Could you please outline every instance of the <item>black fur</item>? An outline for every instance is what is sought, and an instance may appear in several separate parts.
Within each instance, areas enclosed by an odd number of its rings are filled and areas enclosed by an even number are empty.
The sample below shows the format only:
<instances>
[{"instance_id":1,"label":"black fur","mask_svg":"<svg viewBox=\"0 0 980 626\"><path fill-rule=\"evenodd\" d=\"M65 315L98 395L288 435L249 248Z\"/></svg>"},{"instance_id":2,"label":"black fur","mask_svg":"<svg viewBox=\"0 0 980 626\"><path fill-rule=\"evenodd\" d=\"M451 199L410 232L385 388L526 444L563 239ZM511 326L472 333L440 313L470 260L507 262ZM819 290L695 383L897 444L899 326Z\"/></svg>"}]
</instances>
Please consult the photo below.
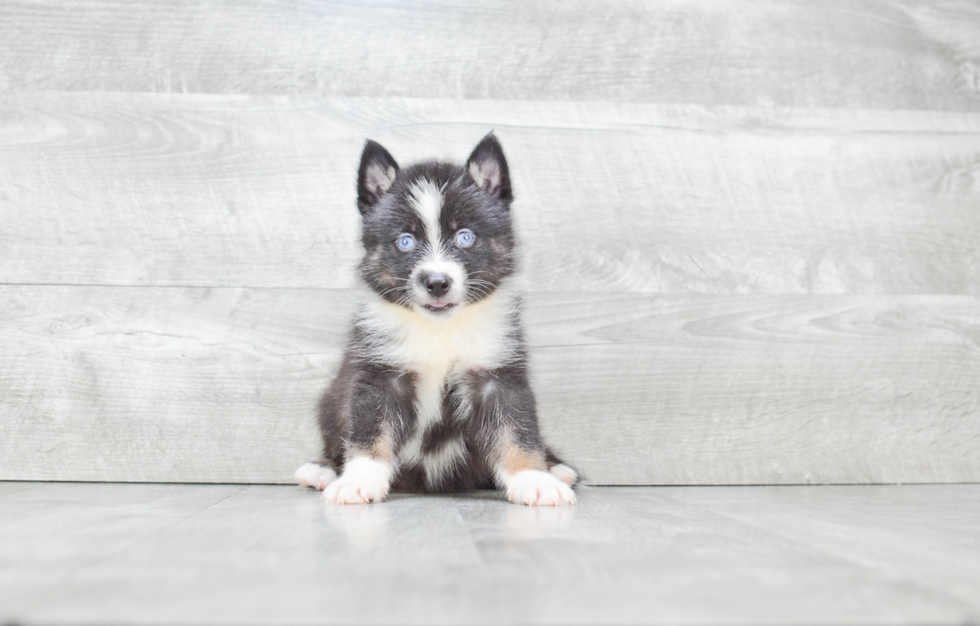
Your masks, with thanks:
<instances>
[{"instance_id":1,"label":"black fur","mask_svg":"<svg viewBox=\"0 0 980 626\"><path fill-rule=\"evenodd\" d=\"M467 273L483 281L497 284L513 274L516 262L514 235L509 214L510 200L494 197L480 190L464 168L452 164L429 162L411 166L400 172L388 192L362 213L362 243L366 253L360 265L361 278L373 289L391 302L398 302L402 294L398 288L402 286L426 250L422 246L406 255L391 244L393 236L405 231L419 237L424 229L423 220L402 200L413 185L423 179L431 181L442 189L446 205L453 207L453 212L444 212L440 220L443 244L451 249L453 259L462 263ZM463 224L480 234L471 248L463 249L448 246L458 227ZM467 301L476 302L486 295L480 282L475 282L467 294ZM366 190L358 193L368 194Z\"/></svg>"}]
</instances>

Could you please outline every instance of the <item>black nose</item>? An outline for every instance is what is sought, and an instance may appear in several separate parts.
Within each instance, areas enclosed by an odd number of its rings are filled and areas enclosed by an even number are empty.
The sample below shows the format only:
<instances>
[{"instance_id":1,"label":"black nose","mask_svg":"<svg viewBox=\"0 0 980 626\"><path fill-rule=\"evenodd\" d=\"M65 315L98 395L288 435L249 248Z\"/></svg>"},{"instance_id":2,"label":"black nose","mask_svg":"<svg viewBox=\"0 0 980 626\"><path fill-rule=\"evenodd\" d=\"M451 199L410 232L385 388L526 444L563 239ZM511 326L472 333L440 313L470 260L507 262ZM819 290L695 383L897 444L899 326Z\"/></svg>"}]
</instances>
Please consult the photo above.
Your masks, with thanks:
<instances>
[{"instance_id":1,"label":"black nose","mask_svg":"<svg viewBox=\"0 0 980 626\"><path fill-rule=\"evenodd\" d=\"M439 298L447 293L451 286L451 281L449 277L444 274L436 273L424 277L422 282L429 294L435 298Z\"/></svg>"}]
</instances>

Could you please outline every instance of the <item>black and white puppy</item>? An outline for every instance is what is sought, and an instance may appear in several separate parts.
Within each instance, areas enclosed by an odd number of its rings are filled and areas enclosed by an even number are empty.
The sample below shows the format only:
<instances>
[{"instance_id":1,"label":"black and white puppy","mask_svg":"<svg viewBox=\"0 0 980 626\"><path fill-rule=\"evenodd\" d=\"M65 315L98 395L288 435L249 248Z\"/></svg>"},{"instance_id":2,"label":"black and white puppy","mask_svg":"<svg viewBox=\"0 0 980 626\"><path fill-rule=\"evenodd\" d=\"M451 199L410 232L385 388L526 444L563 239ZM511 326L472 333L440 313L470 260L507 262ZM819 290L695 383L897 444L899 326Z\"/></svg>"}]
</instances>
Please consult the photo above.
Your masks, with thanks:
<instances>
[{"instance_id":1,"label":"black and white puppy","mask_svg":"<svg viewBox=\"0 0 980 626\"><path fill-rule=\"evenodd\" d=\"M512 191L508 168L501 146L491 132L477 145L464 167L443 162L425 162L401 169L383 146L368 140L361 156L357 185L364 255L360 265L360 293L348 346L339 372L320 403L319 422L324 442L324 460L299 467L295 478L302 485L324 490L326 501L341 504L380 502L390 490L437 492L502 487L512 502L530 505L574 504L576 472L558 459L544 445L539 434L534 397L528 381L527 351L521 323L521 296L514 286L517 257L510 213Z\"/></svg>"}]
</instances>

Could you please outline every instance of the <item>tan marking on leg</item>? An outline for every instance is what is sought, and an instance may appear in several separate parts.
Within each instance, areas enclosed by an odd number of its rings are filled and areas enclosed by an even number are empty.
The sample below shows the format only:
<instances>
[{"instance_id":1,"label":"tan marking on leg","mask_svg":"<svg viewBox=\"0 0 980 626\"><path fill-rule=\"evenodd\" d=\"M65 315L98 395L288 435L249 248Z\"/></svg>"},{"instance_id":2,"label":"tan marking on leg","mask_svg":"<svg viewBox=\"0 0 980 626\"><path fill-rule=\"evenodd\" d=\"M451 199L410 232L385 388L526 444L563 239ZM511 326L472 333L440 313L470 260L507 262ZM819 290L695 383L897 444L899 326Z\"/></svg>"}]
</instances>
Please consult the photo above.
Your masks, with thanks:
<instances>
[{"instance_id":1,"label":"tan marking on leg","mask_svg":"<svg viewBox=\"0 0 980 626\"><path fill-rule=\"evenodd\" d=\"M379 442L369 449L364 449L358 448L348 450L346 456L347 461L356 458L361 457L383 462L389 465L394 465L394 455L390 446Z\"/></svg>"},{"instance_id":2,"label":"tan marking on leg","mask_svg":"<svg viewBox=\"0 0 980 626\"><path fill-rule=\"evenodd\" d=\"M385 462L391 465L395 465L395 455L393 449L392 438L383 436L377 440L371 450L372 456L377 459Z\"/></svg>"},{"instance_id":3,"label":"tan marking on leg","mask_svg":"<svg viewBox=\"0 0 980 626\"><path fill-rule=\"evenodd\" d=\"M391 466L395 466L395 459L392 428L387 424L382 427L382 432L375 440L373 444L370 448L349 448L346 453L346 458L351 459L357 457L365 457L375 460L384 462Z\"/></svg>"},{"instance_id":4,"label":"tan marking on leg","mask_svg":"<svg viewBox=\"0 0 980 626\"><path fill-rule=\"evenodd\" d=\"M520 471L529 470L536 470L547 471L547 466L543 451L532 451L524 449L511 442L507 442L502 451L501 461L500 466L506 475L513 475Z\"/></svg>"},{"instance_id":5,"label":"tan marking on leg","mask_svg":"<svg viewBox=\"0 0 980 626\"><path fill-rule=\"evenodd\" d=\"M498 483L505 492L510 501L519 504L556 506L562 504L575 504L576 498L570 487L560 479L549 472L544 449L536 451L524 449L516 443L511 431L505 429L499 442L500 457L496 467L496 475Z\"/></svg>"}]
</instances>

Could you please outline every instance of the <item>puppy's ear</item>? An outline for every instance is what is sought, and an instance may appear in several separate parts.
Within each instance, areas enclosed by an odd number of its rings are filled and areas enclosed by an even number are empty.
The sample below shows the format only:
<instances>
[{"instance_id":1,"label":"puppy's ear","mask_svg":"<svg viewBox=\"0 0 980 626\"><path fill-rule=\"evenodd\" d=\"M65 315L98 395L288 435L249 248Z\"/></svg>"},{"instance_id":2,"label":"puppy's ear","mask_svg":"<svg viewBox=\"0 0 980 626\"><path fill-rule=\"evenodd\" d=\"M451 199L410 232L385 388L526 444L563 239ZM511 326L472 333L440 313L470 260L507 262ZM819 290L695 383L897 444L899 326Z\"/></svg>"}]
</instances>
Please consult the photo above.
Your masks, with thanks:
<instances>
[{"instance_id":1,"label":"puppy's ear","mask_svg":"<svg viewBox=\"0 0 980 626\"><path fill-rule=\"evenodd\" d=\"M492 132L482 139L473 151L467 161L466 166L468 172L478 187L485 192L504 201L509 203L513 198L508 166L501 146Z\"/></svg>"},{"instance_id":2,"label":"puppy's ear","mask_svg":"<svg viewBox=\"0 0 980 626\"><path fill-rule=\"evenodd\" d=\"M358 207L362 215L367 213L388 190L393 183L399 170L397 163L385 148L375 141L367 140L363 150L359 166L357 187L358 195Z\"/></svg>"}]
</instances>

